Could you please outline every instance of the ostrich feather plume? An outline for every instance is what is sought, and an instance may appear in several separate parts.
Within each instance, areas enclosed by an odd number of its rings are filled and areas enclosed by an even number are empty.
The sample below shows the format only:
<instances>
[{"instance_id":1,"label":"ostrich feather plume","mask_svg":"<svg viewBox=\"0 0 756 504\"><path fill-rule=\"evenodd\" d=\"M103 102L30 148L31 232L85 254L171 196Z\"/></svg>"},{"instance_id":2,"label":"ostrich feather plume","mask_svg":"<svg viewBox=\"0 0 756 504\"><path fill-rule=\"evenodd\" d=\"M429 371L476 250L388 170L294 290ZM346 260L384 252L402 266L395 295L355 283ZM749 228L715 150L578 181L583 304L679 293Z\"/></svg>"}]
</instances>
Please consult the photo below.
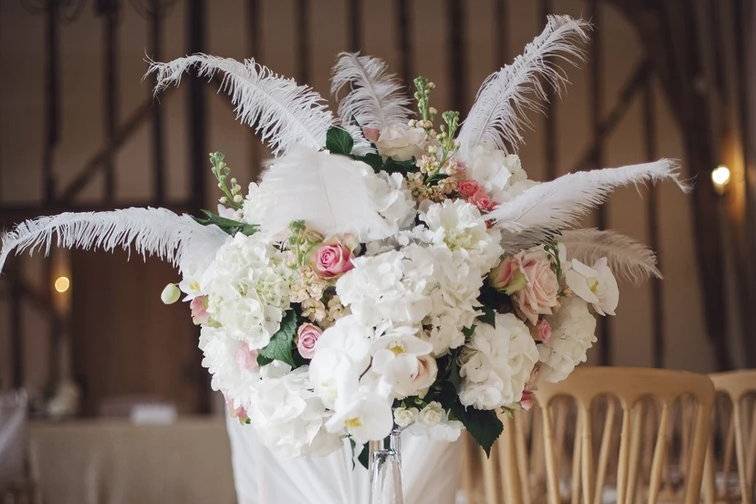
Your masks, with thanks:
<instances>
[{"instance_id":1,"label":"ostrich feather plume","mask_svg":"<svg viewBox=\"0 0 756 504\"><path fill-rule=\"evenodd\" d=\"M342 156L302 148L273 161L262 177L259 186L252 186L245 210L245 220L259 224L263 233L277 235L284 231L292 221L303 220L326 236L347 233L356 234L361 241L382 239L397 231L380 215L375 196L376 185L382 182L368 165Z\"/></svg>"},{"instance_id":2,"label":"ostrich feather plume","mask_svg":"<svg viewBox=\"0 0 756 504\"><path fill-rule=\"evenodd\" d=\"M609 265L613 272L637 283L652 276L663 278L657 266L657 261L655 253L645 245L639 243L624 235L611 231L588 228L588 229L565 230L560 240L565 246L569 255L589 265L602 257L607 257Z\"/></svg>"},{"instance_id":3,"label":"ostrich feather plume","mask_svg":"<svg viewBox=\"0 0 756 504\"><path fill-rule=\"evenodd\" d=\"M412 111L408 108L410 101L403 91L403 86L394 75L387 72L388 65L380 59L369 56L362 56L358 53L341 52L333 69L331 80L331 93L337 96L343 88L348 87L348 91L339 101L338 114L342 125L350 124L353 119L362 127L382 128L396 122L407 123Z\"/></svg>"},{"instance_id":4,"label":"ostrich feather plume","mask_svg":"<svg viewBox=\"0 0 756 504\"><path fill-rule=\"evenodd\" d=\"M475 146L482 143L488 143L502 150L519 145L523 140L521 128L531 125L527 116L528 111L542 111L549 87L560 93L567 80L566 75L560 64L584 59L582 44L588 39L589 24L583 20L551 15L542 33L526 46L523 53L515 58L513 62L488 76L479 89L476 100L462 126L458 136L460 146L459 155L464 161Z\"/></svg>"},{"instance_id":5,"label":"ostrich feather plume","mask_svg":"<svg viewBox=\"0 0 756 504\"><path fill-rule=\"evenodd\" d=\"M119 210L100 212L65 213L25 221L16 226L14 230L3 234L0 255L0 271L11 252L20 253L28 249L32 253L41 248L47 255L53 244L64 248L89 250L98 248L109 251L119 248L130 251L134 250L142 256L154 255L175 265L198 264L210 260L228 235L217 227L200 225L187 215L178 215L169 210L161 208L129 208Z\"/></svg>"},{"instance_id":6,"label":"ostrich feather plume","mask_svg":"<svg viewBox=\"0 0 756 504\"><path fill-rule=\"evenodd\" d=\"M253 128L271 148L276 156L296 145L304 145L317 150L325 145L326 132L333 123L333 117L322 97L308 86L299 86L294 80L279 76L266 67L249 58L243 62L228 58L223 58L201 54L196 54L164 63L151 62L146 75L156 74L155 94L170 85L178 85L184 73L194 68L198 76L210 79L219 71L222 75L219 91L230 95L238 120Z\"/></svg>"},{"instance_id":7,"label":"ostrich feather plume","mask_svg":"<svg viewBox=\"0 0 756 504\"><path fill-rule=\"evenodd\" d=\"M679 180L677 162L667 159L662 159L654 162L620 167L570 173L553 180L533 186L486 215L508 232L538 234L539 230L561 230L573 226L583 216L593 208L603 203L614 189L631 184L655 183L667 179L673 179L683 190L687 190L687 186Z\"/></svg>"}]
</instances>

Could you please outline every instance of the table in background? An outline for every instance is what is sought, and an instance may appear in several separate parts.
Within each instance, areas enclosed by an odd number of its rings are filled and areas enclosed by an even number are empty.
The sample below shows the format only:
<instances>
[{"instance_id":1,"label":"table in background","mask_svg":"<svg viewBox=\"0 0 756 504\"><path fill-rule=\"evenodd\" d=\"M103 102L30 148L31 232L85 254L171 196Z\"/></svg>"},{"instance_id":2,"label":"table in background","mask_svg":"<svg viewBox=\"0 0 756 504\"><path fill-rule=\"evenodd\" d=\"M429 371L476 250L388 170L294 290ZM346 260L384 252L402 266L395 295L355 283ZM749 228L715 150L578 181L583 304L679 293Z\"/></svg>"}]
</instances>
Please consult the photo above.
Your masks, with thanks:
<instances>
[{"instance_id":1,"label":"table in background","mask_svg":"<svg viewBox=\"0 0 756 504\"><path fill-rule=\"evenodd\" d=\"M42 504L231 504L235 502L229 444L223 419L215 417L181 418L172 425L138 425L122 420L93 420L58 423L32 423L30 433L32 471L37 482Z\"/></svg>"}]
</instances>

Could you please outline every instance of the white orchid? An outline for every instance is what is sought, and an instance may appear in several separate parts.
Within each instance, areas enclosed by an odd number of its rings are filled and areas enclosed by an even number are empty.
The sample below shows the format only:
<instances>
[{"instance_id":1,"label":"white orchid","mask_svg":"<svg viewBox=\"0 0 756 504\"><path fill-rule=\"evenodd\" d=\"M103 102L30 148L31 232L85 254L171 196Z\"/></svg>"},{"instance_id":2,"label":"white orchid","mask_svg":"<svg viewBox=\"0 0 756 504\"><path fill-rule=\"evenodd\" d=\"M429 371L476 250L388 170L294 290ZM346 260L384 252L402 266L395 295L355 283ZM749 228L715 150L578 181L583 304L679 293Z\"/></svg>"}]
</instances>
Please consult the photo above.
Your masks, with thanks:
<instances>
[{"instance_id":1,"label":"white orchid","mask_svg":"<svg viewBox=\"0 0 756 504\"><path fill-rule=\"evenodd\" d=\"M435 381L437 369L435 361L432 357L425 358L434 349L430 343L415 336L416 329L405 327L391 328L373 342L373 356L371 370L379 376L381 381L392 389L396 398L400 399L410 395L416 394L421 390L426 389Z\"/></svg>"},{"instance_id":2,"label":"white orchid","mask_svg":"<svg viewBox=\"0 0 756 504\"><path fill-rule=\"evenodd\" d=\"M569 267L565 273L565 279L568 287L578 296L593 306L597 313L604 315L614 315L619 299L619 291L617 281L608 265L607 258L603 257L596 261L591 268L574 258L569 263Z\"/></svg>"}]
</instances>

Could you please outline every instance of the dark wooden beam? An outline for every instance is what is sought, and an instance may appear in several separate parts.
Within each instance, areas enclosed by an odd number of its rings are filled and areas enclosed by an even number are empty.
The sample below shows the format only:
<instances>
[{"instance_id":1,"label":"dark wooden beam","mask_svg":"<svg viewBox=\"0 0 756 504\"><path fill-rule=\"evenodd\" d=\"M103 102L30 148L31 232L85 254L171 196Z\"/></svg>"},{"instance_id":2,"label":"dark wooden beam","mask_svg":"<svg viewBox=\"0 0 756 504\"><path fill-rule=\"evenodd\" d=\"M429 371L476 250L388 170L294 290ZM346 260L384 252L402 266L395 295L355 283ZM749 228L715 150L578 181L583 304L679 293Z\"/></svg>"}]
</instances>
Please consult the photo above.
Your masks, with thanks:
<instances>
[{"instance_id":1,"label":"dark wooden beam","mask_svg":"<svg viewBox=\"0 0 756 504\"><path fill-rule=\"evenodd\" d=\"M349 28L349 35L348 46L351 51L361 51L363 42L362 27L362 0L347 0L347 20Z\"/></svg>"},{"instance_id":2,"label":"dark wooden beam","mask_svg":"<svg viewBox=\"0 0 756 504\"><path fill-rule=\"evenodd\" d=\"M102 169L106 160L116 152L138 129L142 125L152 117L153 109L159 107L159 103L150 96L147 100L134 111L117 130L111 142L107 144L93 155L84 165L78 174L60 194L57 199L59 203L72 203L75 198ZM163 95L163 99L170 93L173 88L168 88Z\"/></svg>"},{"instance_id":3,"label":"dark wooden beam","mask_svg":"<svg viewBox=\"0 0 756 504\"><path fill-rule=\"evenodd\" d=\"M665 366L664 302L662 279L652 278L651 285L650 308L652 319L652 362L654 367L661 368ZM656 125L656 110L653 78L649 77L645 81L643 89L643 136L646 161L655 161L658 155ZM658 213L658 192L655 185L651 184L648 188L648 192L646 201L647 223L649 238L648 245L656 252L658 268L662 271L662 252L660 247Z\"/></svg>"},{"instance_id":4,"label":"dark wooden beam","mask_svg":"<svg viewBox=\"0 0 756 504\"><path fill-rule=\"evenodd\" d=\"M467 84L465 30L466 16L464 0L447 0L447 49L449 58L448 71L448 77L451 88L450 104L452 109L464 113L467 109Z\"/></svg>"},{"instance_id":5,"label":"dark wooden beam","mask_svg":"<svg viewBox=\"0 0 756 504\"><path fill-rule=\"evenodd\" d=\"M118 46L118 34L119 0L97 0L96 5L98 13L103 19L102 67L103 71L102 81L103 91L103 128L106 144L111 145L117 132L119 91L118 78L119 57ZM115 199L116 185L115 158L115 151L111 149L103 161L104 181L104 201L111 202Z\"/></svg>"},{"instance_id":6,"label":"dark wooden beam","mask_svg":"<svg viewBox=\"0 0 756 504\"><path fill-rule=\"evenodd\" d=\"M46 7L46 31L45 40L46 50L45 83L46 137L43 149L42 176L42 192L44 201L50 202L55 199L56 188L54 170L54 151L59 139L59 34L58 30L59 14L59 2L55 0L47 0Z\"/></svg>"},{"instance_id":7,"label":"dark wooden beam","mask_svg":"<svg viewBox=\"0 0 756 504\"><path fill-rule=\"evenodd\" d=\"M191 178L190 179L191 195L195 208L202 208L205 204L207 197L207 171L208 173L207 124L206 85L199 79L189 79L188 84L188 90L187 105L189 126L188 147ZM187 27L188 53L197 53L205 50L206 22L206 0L188 0Z\"/></svg>"},{"instance_id":8,"label":"dark wooden beam","mask_svg":"<svg viewBox=\"0 0 756 504\"><path fill-rule=\"evenodd\" d=\"M588 10L588 17L593 23L594 29L590 47L589 78L589 111L592 130L593 157L590 164L593 169L603 168L604 158L603 150L604 136L600 131L602 114L603 94L602 90L601 37L601 18L598 0L590 0ZM612 340L611 327L608 317L599 317L598 357L600 365L610 365L612 361ZM599 229L606 229L608 221L607 204L598 207L596 214L596 224Z\"/></svg>"},{"instance_id":9,"label":"dark wooden beam","mask_svg":"<svg viewBox=\"0 0 756 504\"><path fill-rule=\"evenodd\" d=\"M412 20L410 11L411 7L409 0L396 0L396 9L398 32L397 45L400 61L400 73L407 84L411 89L414 76L412 41Z\"/></svg>"},{"instance_id":10,"label":"dark wooden beam","mask_svg":"<svg viewBox=\"0 0 756 504\"><path fill-rule=\"evenodd\" d=\"M262 6L260 0L247 0L247 22L248 30L247 43L250 57L254 58L257 61L261 61L262 57L261 31L262 23ZM260 142L254 134L250 134L248 145L251 162L249 164L249 176L250 180L254 180L259 173L261 163L262 151Z\"/></svg>"},{"instance_id":11,"label":"dark wooden beam","mask_svg":"<svg viewBox=\"0 0 756 504\"><path fill-rule=\"evenodd\" d=\"M296 69L297 79L300 84L308 83L310 79L310 33L308 21L309 21L309 0L297 0L297 6L295 16L296 28L295 32L297 52L296 55Z\"/></svg>"},{"instance_id":12,"label":"dark wooden beam","mask_svg":"<svg viewBox=\"0 0 756 504\"><path fill-rule=\"evenodd\" d=\"M510 57L509 23L508 0L493 0L493 10L494 14L492 23L495 61L497 68L503 67L508 61Z\"/></svg>"},{"instance_id":13,"label":"dark wooden beam","mask_svg":"<svg viewBox=\"0 0 756 504\"><path fill-rule=\"evenodd\" d=\"M20 281L19 260L13 260L12 264L6 265L6 269L10 284L10 292L9 301L10 315L8 321L8 326L11 342L12 387L16 389L20 389L24 387L25 376L24 367L23 317L22 308L22 297Z\"/></svg>"},{"instance_id":14,"label":"dark wooden beam","mask_svg":"<svg viewBox=\"0 0 756 504\"><path fill-rule=\"evenodd\" d=\"M153 181L153 199L162 203L166 197L166 160L164 140L164 131L163 112L161 107L152 107L152 122L151 126L152 140L151 151L152 155ZM149 46L152 59L161 62L163 41L162 30L163 26L164 8L162 0L149 0L148 18L149 28ZM152 100L152 90L151 87L148 91L148 98Z\"/></svg>"},{"instance_id":15,"label":"dark wooden beam","mask_svg":"<svg viewBox=\"0 0 756 504\"><path fill-rule=\"evenodd\" d=\"M544 142L545 165L545 179L552 180L557 177L558 156L557 151L557 104L555 100L555 90L550 86L545 86L546 98L544 121L545 143ZM551 0L541 0L540 17L544 26L548 15L552 13L552 4ZM595 141L595 134L594 137L594 145L598 145Z\"/></svg>"}]
</instances>

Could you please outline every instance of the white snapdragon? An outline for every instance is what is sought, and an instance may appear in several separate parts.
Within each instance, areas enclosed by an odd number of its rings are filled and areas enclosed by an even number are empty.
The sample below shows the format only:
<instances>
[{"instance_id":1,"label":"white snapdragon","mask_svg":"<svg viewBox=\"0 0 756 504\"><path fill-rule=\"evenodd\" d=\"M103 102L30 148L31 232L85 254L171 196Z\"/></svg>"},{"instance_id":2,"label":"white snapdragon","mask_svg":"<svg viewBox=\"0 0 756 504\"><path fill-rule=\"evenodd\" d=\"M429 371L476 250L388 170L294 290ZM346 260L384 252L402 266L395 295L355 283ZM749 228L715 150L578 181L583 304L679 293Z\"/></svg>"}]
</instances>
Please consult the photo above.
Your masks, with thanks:
<instances>
[{"instance_id":1,"label":"white snapdragon","mask_svg":"<svg viewBox=\"0 0 756 504\"><path fill-rule=\"evenodd\" d=\"M568 268L565 272L565 279L568 287L578 296L592 305L596 312L602 315L614 315L619 299L619 290L617 282L610 268L606 256L596 260L592 268L575 259L568 263Z\"/></svg>"},{"instance_id":2,"label":"white snapdragon","mask_svg":"<svg viewBox=\"0 0 756 504\"><path fill-rule=\"evenodd\" d=\"M554 315L545 317L553 329L549 341L539 347L540 359L543 363L540 376L548 382L558 382L566 378L574 369L576 365L587 360L587 351L596 341L595 333L596 320L589 310L586 301L576 296L570 296L563 300L560 308Z\"/></svg>"},{"instance_id":3,"label":"white snapdragon","mask_svg":"<svg viewBox=\"0 0 756 504\"><path fill-rule=\"evenodd\" d=\"M271 337L279 328L283 314L289 307L289 292L291 272L286 266L282 255L270 245L256 235L248 236L239 233L219 249L213 262L205 273L200 289L208 295L208 314L225 332L229 337L246 342L252 349L259 349L267 345Z\"/></svg>"},{"instance_id":4,"label":"white snapdragon","mask_svg":"<svg viewBox=\"0 0 756 504\"><path fill-rule=\"evenodd\" d=\"M460 369L460 375L463 379L460 398L463 405L489 410L502 406L513 404L519 401L532 370L539 357L539 353L526 325L513 314L496 314L495 327L485 323L477 325L471 341L463 351L463 363Z\"/></svg>"}]
</instances>

